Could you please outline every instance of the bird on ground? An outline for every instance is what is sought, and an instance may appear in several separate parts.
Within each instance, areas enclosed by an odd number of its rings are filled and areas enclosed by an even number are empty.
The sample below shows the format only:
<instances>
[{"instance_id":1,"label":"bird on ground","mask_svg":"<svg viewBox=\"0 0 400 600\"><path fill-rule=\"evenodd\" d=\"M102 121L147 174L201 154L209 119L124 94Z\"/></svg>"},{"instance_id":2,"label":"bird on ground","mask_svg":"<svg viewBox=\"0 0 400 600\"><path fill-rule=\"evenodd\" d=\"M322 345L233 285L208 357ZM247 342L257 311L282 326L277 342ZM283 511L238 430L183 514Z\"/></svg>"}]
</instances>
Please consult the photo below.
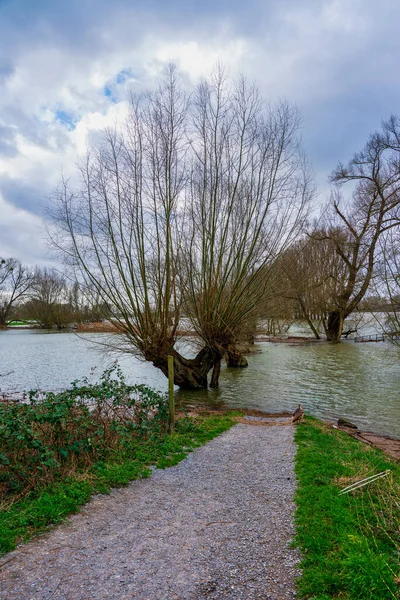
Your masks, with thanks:
<instances>
[{"instance_id":1,"label":"bird on ground","mask_svg":"<svg viewBox=\"0 0 400 600\"><path fill-rule=\"evenodd\" d=\"M302 406L300 403L295 411L292 416L292 421L293 423L297 422L301 422L302 419L304 415L304 411Z\"/></svg>"}]
</instances>

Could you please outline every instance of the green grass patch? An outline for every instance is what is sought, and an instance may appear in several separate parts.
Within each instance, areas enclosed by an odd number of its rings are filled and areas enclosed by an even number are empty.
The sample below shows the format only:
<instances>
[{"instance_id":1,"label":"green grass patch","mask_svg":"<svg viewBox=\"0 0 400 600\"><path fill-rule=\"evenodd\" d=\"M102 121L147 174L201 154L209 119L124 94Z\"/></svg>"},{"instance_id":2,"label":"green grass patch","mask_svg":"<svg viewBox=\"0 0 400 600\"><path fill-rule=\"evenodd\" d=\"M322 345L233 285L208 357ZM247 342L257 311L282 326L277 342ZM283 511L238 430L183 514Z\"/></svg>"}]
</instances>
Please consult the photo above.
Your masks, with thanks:
<instances>
[{"instance_id":1,"label":"green grass patch","mask_svg":"<svg viewBox=\"0 0 400 600\"><path fill-rule=\"evenodd\" d=\"M295 541L302 554L302 575L298 581L298 596L315 600L342 599L379 600L399 597L399 588L396 582L400 572L400 467L381 452L362 443L337 430L329 428L319 421L308 417L296 430L295 438L298 445L296 460L296 474L298 479L296 520L297 530ZM345 495L339 495L339 490L357 481L390 468L393 475Z\"/></svg>"},{"instance_id":2,"label":"green grass patch","mask_svg":"<svg viewBox=\"0 0 400 600\"><path fill-rule=\"evenodd\" d=\"M63 477L58 481L50 485L32 490L25 498L9 503L4 510L0 511L0 553L10 552L20 543L62 521L70 514L78 511L80 506L88 502L94 493L109 493L111 488L127 485L132 480L150 476L152 467L164 468L177 464L190 452L230 428L235 422L235 414L217 415L205 413L194 418L182 418L177 423L175 431L171 436L161 432L142 440L132 438L131 442L125 444L123 450L118 449L104 461L98 461L87 469L80 472L75 472L73 477Z\"/></svg>"}]
</instances>

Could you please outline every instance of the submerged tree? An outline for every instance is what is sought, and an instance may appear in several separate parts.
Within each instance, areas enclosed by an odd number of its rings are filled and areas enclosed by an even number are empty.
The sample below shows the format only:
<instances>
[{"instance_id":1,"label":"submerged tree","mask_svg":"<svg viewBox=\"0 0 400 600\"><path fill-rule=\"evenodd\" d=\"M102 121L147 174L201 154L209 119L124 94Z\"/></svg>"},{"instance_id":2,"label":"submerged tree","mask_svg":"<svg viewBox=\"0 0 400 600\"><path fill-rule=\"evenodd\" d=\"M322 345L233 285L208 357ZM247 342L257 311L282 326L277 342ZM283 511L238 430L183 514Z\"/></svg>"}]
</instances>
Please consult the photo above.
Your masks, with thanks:
<instances>
[{"instance_id":1,"label":"submerged tree","mask_svg":"<svg viewBox=\"0 0 400 600\"><path fill-rule=\"evenodd\" d=\"M198 86L190 97L181 89L175 69L171 67L155 92L131 99L129 119L119 129L104 132L102 145L90 151L80 169L80 183L73 185L64 181L58 192L54 218L60 233L54 241L90 289L95 291L111 311L125 342L120 349L134 352L167 373L167 355L174 355L175 384L185 388L207 388L209 371L213 370L211 384L217 386L221 359L231 352L242 335L254 308L267 287L260 285L259 272L295 238L302 224L310 194L309 173L297 136L299 121L296 110L283 103L271 108L260 98L257 89L242 78L231 86L221 72ZM182 310L201 340L201 347L194 358L187 358L176 347Z\"/></svg>"},{"instance_id":2,"label":"submerged tree","mask_svg":"<svg viewBox=\"0 0 400 600\"><path fill-rule=\"evenodd\" d=\"M344 207L338 191L333 196L332 209L329 221L329 234L324 238L329 240L333 246L336 254L341 259L341 269L335 282L336 289L331 301L327 324L327 340L339 341L342 334L344 319L354 311L367 292L372 280L379 238L385 232L399 225L400 189L400 120L396 117L392 117L383 124L382 131L371 135L364 149L355 155L346 167L340 163L332 176L332 181L339 186L351 182L355 185L352 203L348 208Z\"/></svg>"},{"instance_id":3,"label":"submerged tree","mask_svg":"<svg viewBox=\"0 0 400 600\"><path fill-rule=\"evenodd\" d=\"M328 233L322 229L316 229L312 234L302 237L283 253L277 262L279 295L285 302L290 301L292 305L293 318L305 320L316 338L320 339L320 327L326 328L326 315L329 308L340 266L340 260L335 254L335 250L329 238Z\"/></svg>"},{"instance_id":4,"label":"submerged tree","mask_svg":"<svg viewBox=\"0 0 400 600\"><path fill-rule=\"evenodd\" d=\"M388 339L400 346L400 227L388 231L380 240L380 258L378 266L378 275L376 289L380 294L377 299L379 303L378 308L379 312L384 312L386 317L385 323L380 323Z\"/></svg>"}]
</instances>

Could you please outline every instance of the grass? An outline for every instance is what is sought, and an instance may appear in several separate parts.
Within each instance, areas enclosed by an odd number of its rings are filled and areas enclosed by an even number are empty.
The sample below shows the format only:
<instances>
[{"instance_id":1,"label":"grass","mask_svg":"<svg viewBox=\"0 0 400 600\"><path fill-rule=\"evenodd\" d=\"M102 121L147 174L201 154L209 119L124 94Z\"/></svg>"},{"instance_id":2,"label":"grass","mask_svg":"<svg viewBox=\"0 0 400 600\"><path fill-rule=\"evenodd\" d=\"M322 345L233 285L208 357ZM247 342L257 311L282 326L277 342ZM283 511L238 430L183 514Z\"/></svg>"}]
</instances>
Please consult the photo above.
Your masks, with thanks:
<instances>
[{"instance_id":1,"label":"grass","mask_svg":"<svg viewBox=\"0 0 400 600\"><path fill-rule=\"evenodd\" d=\"M70 514L78 511L80 506L88 502L94 493L109 493L111 488L125 485L133 480L150 476L152 467L165 468L176 464L195 448L202 445L228 429L236 422L234 412L227 415L216 415L204 413L194 418L182 418L177 422L176 431L171 435L158 434L146 440L132 439L132 443L110 456L106 462L99 461L87 469L45 487L33 490L28 496L9 504L0 513L0 554L11 551L20 543L62 521Z\"/></svg>"},{"instance_id":2,"label":"grass","mask_svg":"<svg viewBox=\"0 0 400 600\"><path fill-rule=\"evenodd\" d=\"M33 325L37 324L37 321L27 320L12 320L14 321L10 321L7 325L7 327L15 327L22 326Z\"/></svg>"},{"instance_id":3,"label":"grass","mask_svg":"<svg viewBox=\"0 0 400 600\"><path fill-rule=\"evenodd\" d=\"M400 572L400 466L389 460L382 452L359 442L337 430L326 427L323 423L309 417L296 430L296 441L298 445L296 460L296 474L298 479L296 523L297 531L295 542L302 554L302 575L298 581L299 597L316 600L341 599L379 600L399 597L398 577ZM391 476L346 495L339 495L339 490L370 475L387 469L393 470Z\"/></svg>"}]
</instances>

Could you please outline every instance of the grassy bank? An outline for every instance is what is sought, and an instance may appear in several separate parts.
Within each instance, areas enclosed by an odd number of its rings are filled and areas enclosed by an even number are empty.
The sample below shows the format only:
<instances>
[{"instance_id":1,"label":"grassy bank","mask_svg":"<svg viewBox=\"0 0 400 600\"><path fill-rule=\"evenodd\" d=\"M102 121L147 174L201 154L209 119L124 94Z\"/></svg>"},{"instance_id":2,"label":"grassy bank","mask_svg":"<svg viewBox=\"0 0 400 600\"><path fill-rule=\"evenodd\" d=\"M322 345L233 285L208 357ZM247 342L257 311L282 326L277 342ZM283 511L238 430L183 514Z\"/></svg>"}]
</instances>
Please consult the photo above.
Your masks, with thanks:
<instances>
[{"instance_id":1,"label":"grassy bank","mask_svg":"<svg viewBox=\"0 0 400 600\"><path fill-rule=\"evenodd\" d=\"M105 373L99 384L90 385L86 382L77 383L61 394L38 394L32 391L30 404L0 404L0 553L8 552L24 541L75 512L96 493L106 493L113 487L122 486L136 479L150 476L153 465L162 468L176 464L193 449L205 443L234 425L234 416L203 413L193 418L183 417L178 420L175 433L169 436L166 431L167 403L165 396L143 386L128 386L118 371L112 370Z\"/></svg>"},{"instance_id":2,"label":"grassy bank","mask_svg":"<svg viewBox=\"0 0 400 600\"><path fill-rule=\"evenodd\" d=\"M399 598L398 578L400 574L400 466L387 459L383 453L353 439L342 432L327 427L317 420L308 418L296 430L296 441L298 445L296 460L296 472L298 480L296 523L297 527L296 542L302 554L301 568L303 573L298 583L299 597L317 600L326 600L334 598L372 600ZM340 490L357 481L390 468L392 475L345 495L339 495Z\"/></svg>"}]
</instances>

